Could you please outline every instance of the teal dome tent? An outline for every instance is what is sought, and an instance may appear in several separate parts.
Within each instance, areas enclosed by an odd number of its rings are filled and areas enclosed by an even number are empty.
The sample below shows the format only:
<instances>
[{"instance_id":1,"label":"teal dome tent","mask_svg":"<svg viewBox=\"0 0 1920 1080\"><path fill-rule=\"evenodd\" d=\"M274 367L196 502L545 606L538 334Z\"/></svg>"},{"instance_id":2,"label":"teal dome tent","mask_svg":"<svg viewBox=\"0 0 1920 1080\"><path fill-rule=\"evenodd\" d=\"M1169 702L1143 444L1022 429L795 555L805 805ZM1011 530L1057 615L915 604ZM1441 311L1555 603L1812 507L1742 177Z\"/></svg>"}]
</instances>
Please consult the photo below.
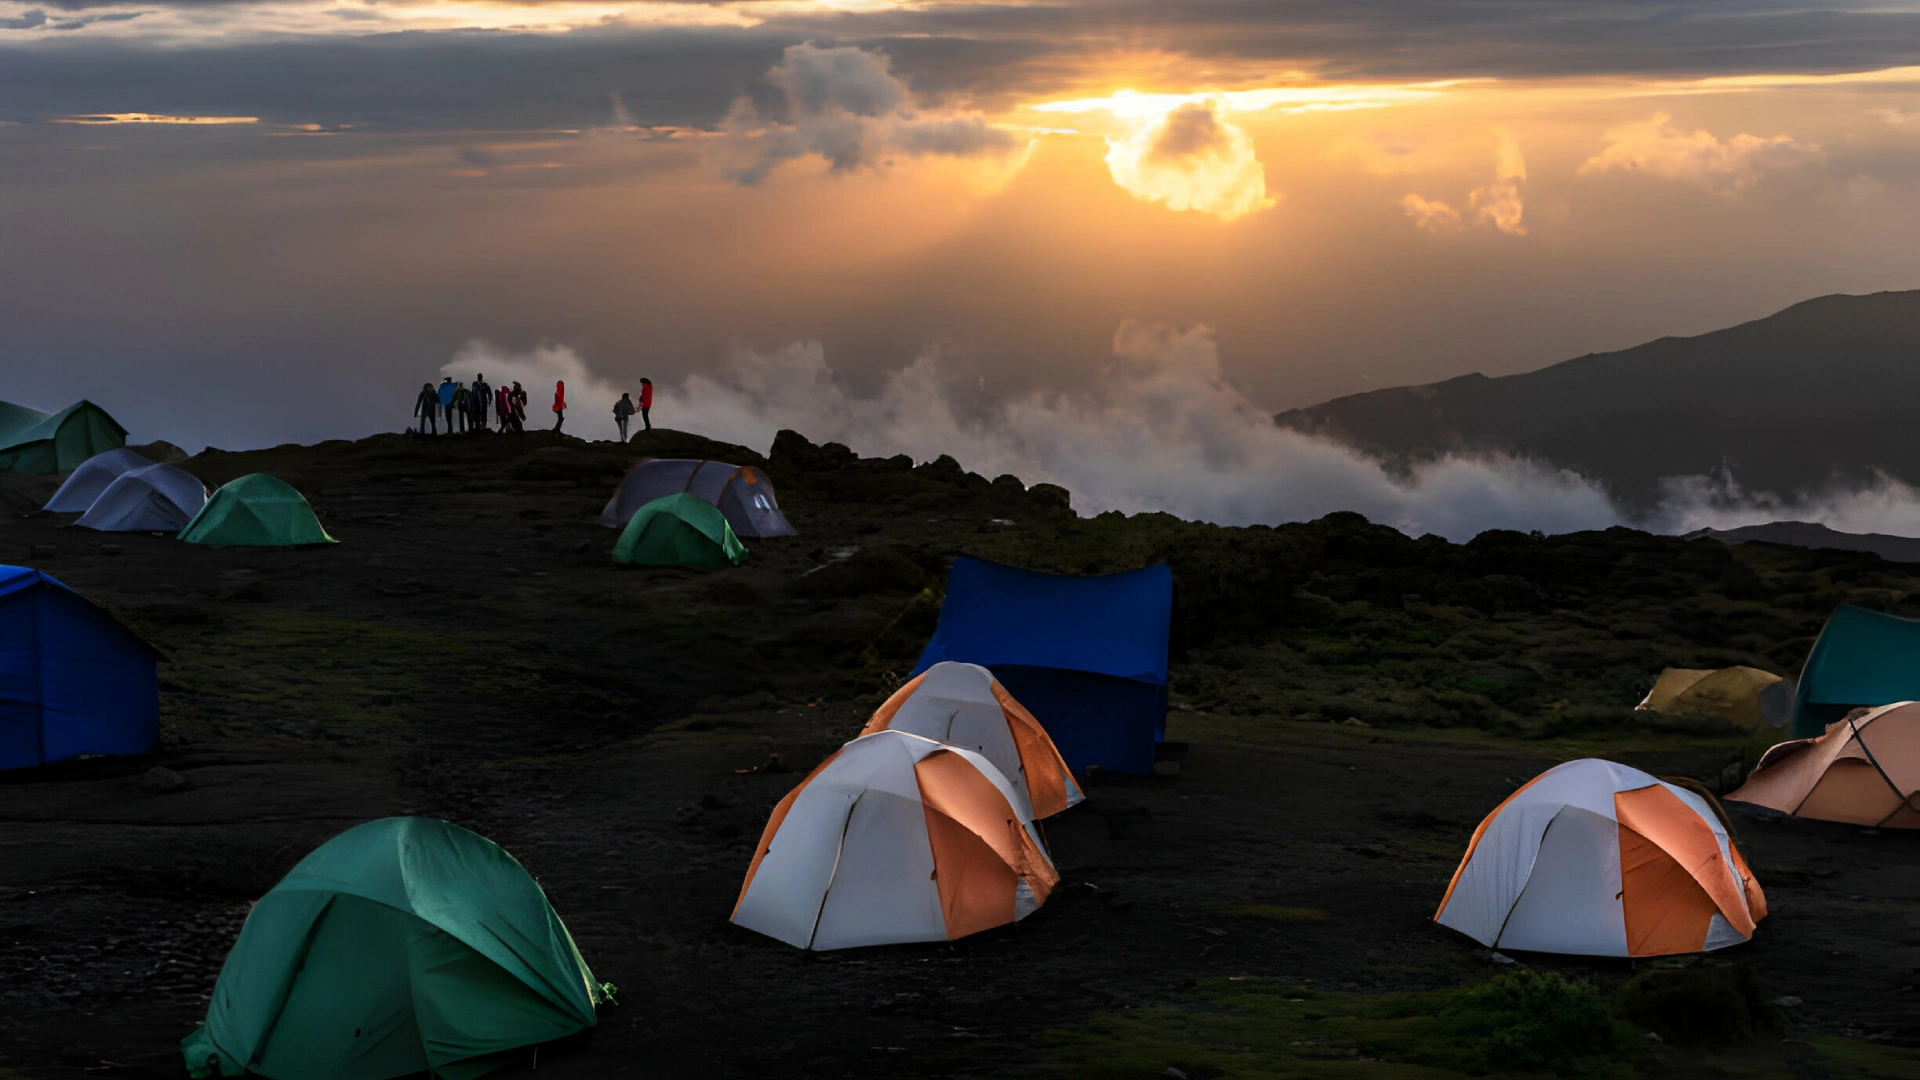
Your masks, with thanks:
<instances>
[{"instance_id":1,"label":"teal dome tent","mask_svg":"<svg viewBox=\"0 0 1920 1080\"><path fill-rule=\"evenodd\" d=\"M595 1026L595 1008L612 989L598 985L538 884L511 855L481 836L440 820L390 817L351 828L306 856L250 913L216 983L205 1025L182 1042L188 1072L196 1078L253 1075L278 1080L379 1080L425 1073L441 1080L468 1080L534 1053L530 1048Z\"/></svg>"},{"instance_id":2,"label":"teal dome tent","mask_svg":"<svg viewBox=\"0 0 1920 1080\"><path fill-rule=\"evenodd\" d=\"M46 474L70 473L96 455L125 446L126 429L97 405L83 400L51 416L6 402L0 412L0 471Z\"/></svg>"},{"instance_id":3,"label":"teal dome tent","mask_svg":"<svg viewBox=\"0 0 1920 1080\"><path fill-rule=\"evenodd\" d=\"M672 566L696 568L722 568L739 564L748 554L724 515L717 507L694 495L682 493L657 499L642 506L628 521L614 548L613 557L617 563L647 566Z\"/></svg>"},{"instance_id":4,"label":"teal dome tent","mask_svg":"<svg viewBox=\"0 0 1920 1080\"><path fill-rule=\"evenodd\" d=\"M336 542L322 527L309 504L297 489L270 475L259 473L244 475L218 488L178 534L181 541L217 546L293 546Z\"/></svg>"}]
</instances>

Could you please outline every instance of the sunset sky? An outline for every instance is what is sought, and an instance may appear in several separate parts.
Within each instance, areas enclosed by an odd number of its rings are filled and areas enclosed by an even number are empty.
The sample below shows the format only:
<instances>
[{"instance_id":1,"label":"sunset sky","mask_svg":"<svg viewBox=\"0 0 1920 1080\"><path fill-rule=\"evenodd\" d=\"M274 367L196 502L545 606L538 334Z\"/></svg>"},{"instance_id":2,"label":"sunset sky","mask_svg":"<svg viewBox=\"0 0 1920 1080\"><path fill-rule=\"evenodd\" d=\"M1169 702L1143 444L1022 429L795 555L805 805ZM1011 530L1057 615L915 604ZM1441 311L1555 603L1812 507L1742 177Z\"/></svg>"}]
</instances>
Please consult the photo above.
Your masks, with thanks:
<instances>
[{"instance_id":1,"label":"sunset sky","mask_svg":"<svg viewBox=\"0 0 1920 1080\"><path fill-rule=\"evenodd\" d=\"M712 3L0 0L0 396L49 409L89 396L148 438L239 447L400 429L417 387L456 360L564 355L598 386L627 388L643 373L680 395L804 351L850 400L879 395L889 374L921 364L960 417L1021 395L1098 394L1143 327L1204 344L1210 378L1261 412L1474 370L1497 374L1747 320L1815 295L1920 286L1920 3L1606 0L937 3L835 0Z\"/></svg>"}]
</instances>

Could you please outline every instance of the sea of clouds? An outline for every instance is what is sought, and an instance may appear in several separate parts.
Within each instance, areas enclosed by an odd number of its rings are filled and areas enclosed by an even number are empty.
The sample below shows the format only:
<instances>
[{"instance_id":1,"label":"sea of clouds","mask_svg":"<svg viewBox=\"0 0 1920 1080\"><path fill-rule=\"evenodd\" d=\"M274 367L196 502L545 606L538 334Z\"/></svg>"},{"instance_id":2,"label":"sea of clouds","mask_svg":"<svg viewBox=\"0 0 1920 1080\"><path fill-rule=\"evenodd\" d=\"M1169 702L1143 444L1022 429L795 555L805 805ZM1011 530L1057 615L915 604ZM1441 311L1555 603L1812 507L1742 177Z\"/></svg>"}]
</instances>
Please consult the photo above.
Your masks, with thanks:
<instances>
[{"instance_id":1,"label":"sea of clouds","mask_svg":"<svg viewBox=\"0 0 1920 1080\"><path fill-rule=\"evenodd\" d=\"M1920 491L1893 479L1797 498L1745 491L1727 477L1676 477L1655 511L1629 516L1588 480L1565 470L1513 458L1449 457L1399 477L1334 442L1279 428L1227 378L1210 330L1127 322L1114 335L1111 362L1097 382L1083 391L991 398L966 371L932 349L884 377L878 393L854 395L832 369L820 343L796 343L770 350L735 349L724 369L656 387L655 423L765 450L781 427L794 429L816 442L842 442L863 456L906 454L921 462L948 453L970 471L1065 486L1078 513L1165 511L1184 518L1233 525L1309 520L1334 511L1355 511L1414 536L1432 532L1458 542L1495 528L1557 533L1624 525L1671 533L1790 519L1822 522L1841 531L1920 535ZM638 385L615 385L564 344L514 352L477 340L462 347L442 372L463 379L482 371L495 386L520 380L532 396L528 427L549 427L553 382L564 379L570 408L566 431L587 438L614 438L611 403Z\"/></svg>"}]
</instances>

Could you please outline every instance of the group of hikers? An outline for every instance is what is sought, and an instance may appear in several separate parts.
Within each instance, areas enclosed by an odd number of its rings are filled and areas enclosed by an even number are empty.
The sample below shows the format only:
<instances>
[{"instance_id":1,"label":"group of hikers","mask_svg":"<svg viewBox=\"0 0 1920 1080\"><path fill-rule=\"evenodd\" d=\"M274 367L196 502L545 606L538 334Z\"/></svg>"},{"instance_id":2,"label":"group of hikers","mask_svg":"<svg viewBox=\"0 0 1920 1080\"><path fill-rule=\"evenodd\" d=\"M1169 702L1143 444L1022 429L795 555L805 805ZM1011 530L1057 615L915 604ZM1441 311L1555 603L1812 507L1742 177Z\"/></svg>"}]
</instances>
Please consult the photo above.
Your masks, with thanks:
<instances>
[{"instance_id":1,"label":"group of hikers","mask_svg":"<svg viewBox=\"0 0 1920 1080\"><path fill-rule=\"evenodd\" d=\"M444 419L448 434L487 431L491 409L500 432L524 432L529 395L517 380L509 386L490 387L482 374L477 374L471 386L446 376L438 387L426 382L417 396L413 414L418 420L417 432L438 435L439 421ZM638 402L624 391L612 410L622 443L627 441L630 419L638 413L646 431L651 431L650 414L653 392L650 378L641 378ZM566 407L564 381L556 381L552 408L555 418L554 432L562 431Z\"/></svg>"}]
</instances>

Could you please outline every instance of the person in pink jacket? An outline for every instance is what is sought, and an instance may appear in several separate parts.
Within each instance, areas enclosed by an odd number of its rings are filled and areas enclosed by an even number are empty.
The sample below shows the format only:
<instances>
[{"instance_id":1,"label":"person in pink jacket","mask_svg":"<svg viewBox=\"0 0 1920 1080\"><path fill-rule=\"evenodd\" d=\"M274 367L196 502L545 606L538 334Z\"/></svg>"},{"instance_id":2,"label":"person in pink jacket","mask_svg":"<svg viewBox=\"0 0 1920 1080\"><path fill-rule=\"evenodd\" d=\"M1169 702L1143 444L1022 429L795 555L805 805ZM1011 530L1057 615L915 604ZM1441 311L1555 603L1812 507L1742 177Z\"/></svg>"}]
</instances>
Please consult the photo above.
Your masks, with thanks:
<instances>
[{"instance_id":1,"label":"person in pink jacket","mask_svg":"<svg viewBox=\"0 0 1920 1080\"><path fill-rule=\"evenodd\" d=\"M564 381L556 381L552 409L556 417L554 432L560 432L564 419L564 413L566 406L564 395Z\"/></svg>"}]
</instances>

